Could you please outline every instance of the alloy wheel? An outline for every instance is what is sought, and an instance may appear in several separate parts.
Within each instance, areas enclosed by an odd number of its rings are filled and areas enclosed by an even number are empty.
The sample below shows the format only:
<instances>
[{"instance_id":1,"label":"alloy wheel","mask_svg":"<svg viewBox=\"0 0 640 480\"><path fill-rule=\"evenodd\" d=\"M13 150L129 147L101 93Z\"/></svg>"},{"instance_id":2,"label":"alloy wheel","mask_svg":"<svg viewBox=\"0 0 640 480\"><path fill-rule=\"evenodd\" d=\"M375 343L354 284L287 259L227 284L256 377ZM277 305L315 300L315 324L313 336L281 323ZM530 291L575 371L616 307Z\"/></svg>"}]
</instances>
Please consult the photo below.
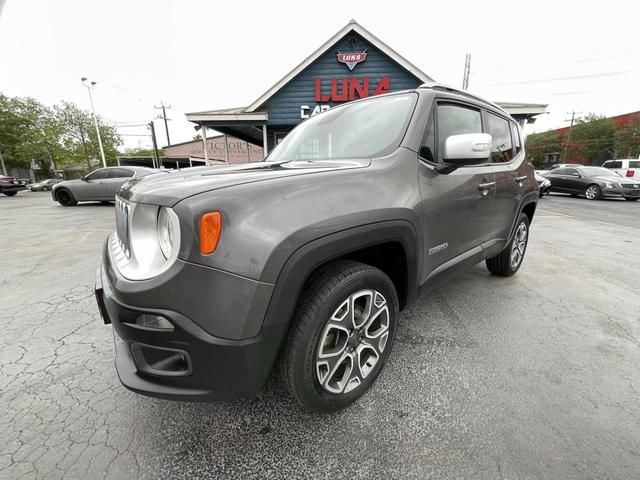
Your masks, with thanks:
<instances>
[{"instance_id":1,"label":"alloy wheel","mask_svg":"<svg viewBox=\"0 0 640 480\"><path fill-rule=\"evenodd\" d=\"M385 297L377 290L367 289L353 293L334 311L327 323L318 342L315 365L317 379L321 387L326 391L333 394L340 394L349 392L360 386L372 371L381 358L389 336L389 309Z\"/></svg>"},{"instance_id":2,"label":"alloy wheel","mask_svg":"<svg viewBox=\"0 0 640 480\"><path fill-rule=\"evenodd\" d=\"M511 256L511 265L512 269L516 270L524 256L525 251L528 238L528 230L526 224L523 222L519 224L519 225L516 231L512 245Z\"/></svg>"},{"instance_id":3,"label":"alloy wheel","mask_svg":"<svg viewBox=\"0 0 640 480\"><path fill-rule=\"evenodd\" d=\"M587 189L585 193L586 198L589 200L593 200L597 198L598 196L598 187L594 185L590 185Z\"/></svg>"}]
</instances>

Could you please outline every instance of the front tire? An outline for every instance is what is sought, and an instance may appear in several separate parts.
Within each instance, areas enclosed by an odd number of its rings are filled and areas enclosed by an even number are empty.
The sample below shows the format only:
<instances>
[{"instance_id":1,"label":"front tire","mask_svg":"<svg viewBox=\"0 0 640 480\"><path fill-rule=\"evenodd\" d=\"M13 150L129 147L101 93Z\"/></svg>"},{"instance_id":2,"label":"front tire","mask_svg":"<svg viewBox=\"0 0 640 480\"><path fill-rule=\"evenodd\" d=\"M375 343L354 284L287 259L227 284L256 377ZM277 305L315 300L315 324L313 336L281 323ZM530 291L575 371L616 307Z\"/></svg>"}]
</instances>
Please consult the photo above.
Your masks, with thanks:
<instances>
[{"instance_id":1,"label":"front tire","mask_svg":"<svg viewBox=\"0 0 640 480\"><path fill-rule=\"evenodd\" d=\"M62 189L56 193L56 198L60 205L67 207L73 206L77 205L77 201L75 199L73 195L70 191L66 189Z\"/></svg>"},{"instance_id":2,"label":"front tire","mask_svg":"<svg viewBox=\"0 0 640 480\"><path fill-rule=\"evenodd\" d=\"M585 196L587 200L596 200L600 198L601 194L601 190L599 186L594 184L591 184L586 188L585 192Z\"/></svg>"},{"instance_id":3,"label":"front tire","mask_svg":"<svg viewBox=\"0 0 640 480\"><path fill-rule=\"evenodd\" d=\"M628 201L636 201L640 200L640 198L636 197L637 198L632 198L626 197L625 199Z\"/></svg>"},{"instance_id":4,"label":"front tire","mask_svg":"<svg viewBox=\"0 0 640 480\"><path fill-rule=\"evenodd\" d=\"M379 374L389 355L395 337L399 306L397 294L393 283L385 273L378 269L358 262L342 260L324 266L308 280L300 296L282 355L280 359L280 371L283 382L294 399L308 411L332 411L344 408L352 403L368 390Z\"/></svg>"},{"instance_id":5,"label":"front tire","mask_svg":"<svg viewBox=\"0 0 640 480\"><path fill-rule=\"evenodd\" d=\"M2 192L7 196L15 196L17 193L17 191L12 191L8 192Z\"/></svg>"},{"instance_id":6,"label":"front tire","mask_svg":"<svg viewBox=\"0 0 640 480\"><path fill-rule=\"evenodd\" d=\"M530 225L529 220L526 214L521 213L518 220L514 236L512 240L507 247L501 253L494 257L486 259L486 265L488 270L493 274L503 276L511 276L515 274L521 266L526 250L528 244L529 230Z\"/></svg>"}]
</instances>

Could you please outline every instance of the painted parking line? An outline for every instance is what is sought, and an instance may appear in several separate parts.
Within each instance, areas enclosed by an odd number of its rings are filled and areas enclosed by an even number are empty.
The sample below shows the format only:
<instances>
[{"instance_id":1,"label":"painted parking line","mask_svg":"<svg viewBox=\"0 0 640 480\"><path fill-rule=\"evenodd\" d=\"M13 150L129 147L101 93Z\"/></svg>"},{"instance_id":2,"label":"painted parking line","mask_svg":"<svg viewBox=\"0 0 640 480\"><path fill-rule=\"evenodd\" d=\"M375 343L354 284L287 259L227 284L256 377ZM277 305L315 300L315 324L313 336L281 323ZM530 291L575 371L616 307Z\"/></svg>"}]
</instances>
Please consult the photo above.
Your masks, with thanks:
<instances>
[{"instance_id":1,"label":"painted parking line","mask_svg":"<svg viewBox=\"0 0 640 480\"><path fill-rule=\"evenodd\" d=\"M542 217L548 218L559 217L563 217L590 222L596 223L612 227L625 228L638 229L638 227L627 225L615 224L593 219L589 219L572 215L565 214L557 212L541 209L537 211L548 214L550 215L539 215Z\"/></svg>"}]
</instances>

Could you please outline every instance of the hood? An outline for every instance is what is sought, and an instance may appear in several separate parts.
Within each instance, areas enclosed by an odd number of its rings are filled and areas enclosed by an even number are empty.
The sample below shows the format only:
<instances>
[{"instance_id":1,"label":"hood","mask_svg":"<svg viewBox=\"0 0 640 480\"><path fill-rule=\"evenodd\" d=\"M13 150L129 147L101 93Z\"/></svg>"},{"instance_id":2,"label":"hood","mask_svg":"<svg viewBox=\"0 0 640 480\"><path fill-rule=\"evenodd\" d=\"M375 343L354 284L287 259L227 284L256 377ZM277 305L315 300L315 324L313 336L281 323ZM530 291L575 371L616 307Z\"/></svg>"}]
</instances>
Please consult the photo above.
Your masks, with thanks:
<instances>
[{"instance_id":1,"label":"hood","mask_svg":"<svg viewBox=\"0 0 640 480\"><path fill-rule=\"evenodd\" d=\"M353 159L337 160L333 159L317 161L296 161L280 163L261 162L238 164L226 166L198 167L192 169L179 170L163 175L154 175L134 178L123 185L117 195L123 198L135 202L171 206L188 197L215 190L251 183L289 177L341 170L364 168L370 166L370 159Z\"/></svg>"},{"instance_id":2,"label":"hood","mask_svg":"<svg viewBox=\"0 0 640 480\"><path fill-rule=\"evenodd\" d=\"M602 176L596 176L592 178L594 178L601 181L613 183L628 184L640 184L640 179L633 180L632 178L624 177Z\"/></svg>"}]
</instances>

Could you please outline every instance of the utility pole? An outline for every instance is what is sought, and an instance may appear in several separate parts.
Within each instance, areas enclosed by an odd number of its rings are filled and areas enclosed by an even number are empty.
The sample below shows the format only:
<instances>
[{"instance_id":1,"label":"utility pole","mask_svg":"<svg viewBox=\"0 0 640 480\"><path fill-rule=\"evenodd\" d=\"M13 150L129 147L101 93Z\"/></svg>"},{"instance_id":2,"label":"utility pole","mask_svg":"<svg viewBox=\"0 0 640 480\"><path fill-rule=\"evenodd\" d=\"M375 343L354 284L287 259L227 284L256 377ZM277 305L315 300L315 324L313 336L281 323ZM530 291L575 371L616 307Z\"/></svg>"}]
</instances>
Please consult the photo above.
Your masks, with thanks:
<instances>
[{"instance_id":1,"label":"utility pole","mask_svg":"<svg viewBox=\"0 0 640 480\"><path fill-rule=\"evenodd\" d=\"M103 166L106 168L106 163L103 146L94 107L91 90L94 88L97 82L91 80L90 84L86 84L88 79L85 77L81 77L82 83L87 89L89 94L90 103L95 127Z\"/></svg>"},{"instance_id":2,"label":"utility pole","mask_svg":"<svg viewBox=\"0 0 640 480\"><path fill-rule=\"evenodd\" d=\"M466 54L465 60L465 64L463 77L462 88L463 90L467 90L469 85L470 66L471 62L471 56L470 54Z\"/></svg>"},{"instance_id":3,"label":"utility pole","mask_svg":"<svg viewBox=\"0 0 640 480\"><path fill-rule=\"evenodd\" d=\"M571 111L573 112L568 112L566 113L571 113L571 116L569 129L566 137L565 142L563 157L563 162L566 162L566 160L570 138L573 126L576 119L576 114L580 114L583 112L579 112ZM566 121L569 119L565 120Z\"/></svg>"},{"instance_id":4,"label":"utility pole","mask_svg":"<svg viewBox=\"0 0 640 480\"><path fill-rule=\"evenodd\" d=\"M159 115L157 118L162 119L164 120L166 135L167 141L167 145L170 146L171 145L170 140L168 126L168 120L169 120L166 115L166 109L170 109L172 107L169 105L165 105L161 100L161 106L157 107L158 106L154 106L154 109L162 110L162 116Z\"/></svg>"},{"instance_id":5,"label":"utility pole","mask_svg":"<svg viewBox=\"0 0 640 480\"><path fill-rule=\"evenodd\" d=\"M151 130L152 142L153 143L154 155L155 160L154 163L154 168L161 168L161 164L158 152L156 137L154 123L152 119L148 124Z\"/></svg>"}]
</instances>

